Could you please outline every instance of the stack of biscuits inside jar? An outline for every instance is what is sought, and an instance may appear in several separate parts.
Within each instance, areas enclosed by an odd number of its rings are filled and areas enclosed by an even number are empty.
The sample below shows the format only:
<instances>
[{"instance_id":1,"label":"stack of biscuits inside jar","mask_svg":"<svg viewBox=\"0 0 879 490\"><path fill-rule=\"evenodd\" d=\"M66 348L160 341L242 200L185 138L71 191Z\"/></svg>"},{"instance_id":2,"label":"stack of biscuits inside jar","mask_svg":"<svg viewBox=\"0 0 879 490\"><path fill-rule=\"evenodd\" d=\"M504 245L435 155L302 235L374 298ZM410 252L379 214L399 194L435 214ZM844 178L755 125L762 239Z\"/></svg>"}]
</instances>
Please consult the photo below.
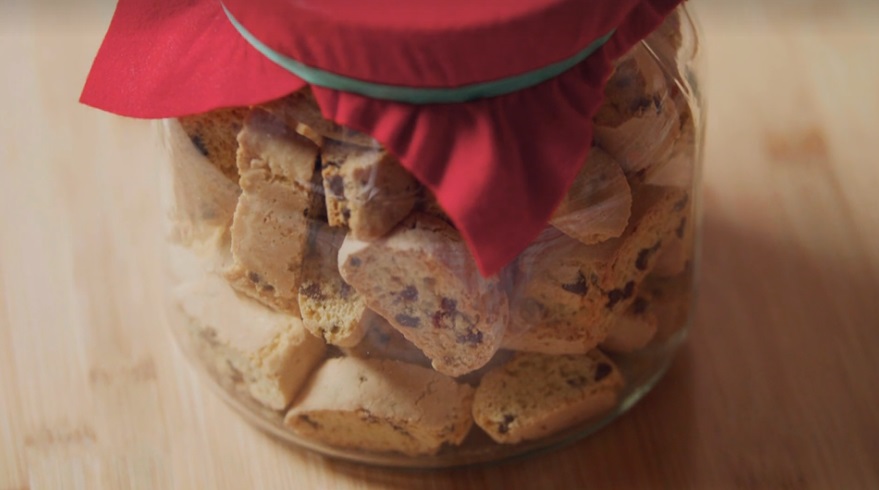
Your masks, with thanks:
<instances>
[{"instance_id":1,"label":"stack of biscuits inside jar","mask_svg":"<svg viewBox=\"0 0 879 490\"><path fill-rule=\"evenodd\" d=\"M323 118L309 88L260 106L231 108L163 122L163 135L171 155L165 168L171 313L178 338L227 399L261 427L286 440L330 455L389 465L438 466L494 460L584 436L631 406L659 377L687 331L698 215L695 210L702 127L697 88L690 70L696 47L687 11L679 8L661 28L617 62L594 122L594 140L589 156L543 233L500 274L483 278L462 238L433 196L372 138Z\"/></svg>"}]
</instances>

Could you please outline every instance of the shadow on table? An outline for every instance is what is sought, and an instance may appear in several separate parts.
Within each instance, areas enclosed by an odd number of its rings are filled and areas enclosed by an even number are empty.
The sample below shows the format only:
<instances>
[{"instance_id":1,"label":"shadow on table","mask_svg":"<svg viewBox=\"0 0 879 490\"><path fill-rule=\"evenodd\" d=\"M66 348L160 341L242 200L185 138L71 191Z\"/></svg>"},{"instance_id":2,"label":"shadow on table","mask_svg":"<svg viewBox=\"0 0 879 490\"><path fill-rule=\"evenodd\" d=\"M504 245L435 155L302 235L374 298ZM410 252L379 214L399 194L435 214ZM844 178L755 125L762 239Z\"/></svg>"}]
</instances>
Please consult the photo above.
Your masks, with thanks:
<instances>
[{"instance_id":1,"label":"shadow on table","mask_svg":"<svg viewBox=\"0 0 879 490\"><path fill-rule=\"evenodd\" d=\"M339 476L374 485L378 488L407 489L413 488L426 489L467 488L496 489L538 489L571 488L572 484L624 488L649 486L651 482L649 466L662 466L662 474L666 474L668 467L686 467L689 459L689 444L693 406L691 377L692 363L691 348L684 346L663 381L634 408L609 426L583 441L539 455L500 463L461 469L418 471L400 471L371 468L343 462L328 462L328 466ZM647 431L657 452L641 451L638 446L643 433ZM663 420L675 420L674 430L652 430L663 426Z\"/></svg>"},{"instance_id":2,"label":"shadow on table","mask_svg":"<svg viewBox=\"0 0 879 490\"><path fill-rule=\"evenodd\" d=\"M544 454L505 463L469 468L423 472L386 470L335 461L325 463L340 479L349 479L352 487L406 489L482 488L487 489L756 487L761 486L792 488L821 487L823 472L807 461L826 460L846 469L846 479L857 488L870 480L869 457L879 436L870 417L879 399L869 387L879 383L879 329L874 328L879 309L873 297L879 286L869 266L850 258L824 256L828 251L803 245L783 230L769 232L712 216L707 205L700 285L693 332L663 380L632 410L590 438ZM851 399L846 414L839 414L839 399ZM872 317L873 325L860 324Z\"/></svg>"}]
</instances>

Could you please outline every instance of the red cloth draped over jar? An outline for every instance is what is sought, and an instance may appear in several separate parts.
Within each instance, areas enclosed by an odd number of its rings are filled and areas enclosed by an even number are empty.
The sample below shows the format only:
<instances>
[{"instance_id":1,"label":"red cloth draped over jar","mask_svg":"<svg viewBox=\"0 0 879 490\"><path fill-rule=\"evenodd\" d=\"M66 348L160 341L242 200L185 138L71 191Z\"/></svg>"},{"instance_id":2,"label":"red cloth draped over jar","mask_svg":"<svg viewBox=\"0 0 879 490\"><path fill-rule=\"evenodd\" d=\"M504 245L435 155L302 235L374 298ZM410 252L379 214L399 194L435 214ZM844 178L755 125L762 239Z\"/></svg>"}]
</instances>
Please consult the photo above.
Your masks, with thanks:
<instances>
[{"instance_id":1,"label":"red cloth draped over jar","mask_svg":"<svg viewBox=\"0 0 879 490\"><path fill-rule=\"evenodd\" d=\"M411 104L377 99L317 86L311 87L325 117L371 135L399 158L402 164L433 192L467 242L483 274L491 276L513 260L544 228L589 153L592 137L591 120L601 104L603 88L615 60L655 29L682 0L518 0L474 2L470 0L264 0L257 2L242 0L121 0L80 97L83 103L124 116L143 118L177 117L225 107L254 105L278 98L304 87L306 82L273 62L250 45L232 25L223 6L250 32L272 49L309 66L364 81L408 87L454 87L515 76L567 59L615 28L610 40L585 60L560 75L518 92L454 104Z\"/></svg>"}]
</instances>

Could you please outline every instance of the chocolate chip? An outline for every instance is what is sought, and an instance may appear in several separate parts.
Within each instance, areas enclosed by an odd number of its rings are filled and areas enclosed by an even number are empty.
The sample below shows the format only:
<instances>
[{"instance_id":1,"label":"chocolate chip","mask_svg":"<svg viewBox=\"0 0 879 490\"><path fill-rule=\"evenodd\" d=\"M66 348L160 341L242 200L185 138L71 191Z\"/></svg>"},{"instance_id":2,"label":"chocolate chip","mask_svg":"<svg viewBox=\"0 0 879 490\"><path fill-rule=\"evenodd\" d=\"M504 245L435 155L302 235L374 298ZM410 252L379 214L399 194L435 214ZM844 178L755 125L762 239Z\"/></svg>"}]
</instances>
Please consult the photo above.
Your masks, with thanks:
<instances>
[{"instance_id":1,"label":"chocolate chip","mask_svg":"<svg viewBox=\"0 0 879 490\"><path fill-rule=\"evenodd\" d=\"M198 135L192 135L190 138L193 144L203 156L209 156L209 152L202 138Z\"/></svg>"},{"instance_id":2,"label":"chocolate chip","mask_svg":"<svg viewBox=\"0 0 879 490\"><path fill-rule=\"evenodd\" d=\"M443 321L447 315L441 311L436 311L432 316L432 323L433 327L437 329L444 328Z\"/></svg>"},{"instance_id":3,"label":"chocolate chip","mask_svg":"<svg viewBox=\"0 0 879 490\"><path fill-rule=\"evenodd\" d=\"M359 410L359 415L361 419L368 424L377 424L381 422L379 418L367 410Z\"/></svg>"},{"instance_id":4,"label":"chocolate chip","mask_svg":"<svg viewBox=\"0 0 879 490\"><path fill-rule=\"evenodd\" d=\"M588 287L586 279L582 272L578 272L577 282L572 283L568 284L564 284L560 287L566 291L580 296L585 296L588 291Z\"/></svg>"},{"instance_id":5,"label":"chocolate chip","mask_svg":"<svg viewBox=\"0 0 879 490\"><path fill-rule=\"evenodd\" d=\"M319 284L315 283L311 283L306 286L301 288L300 289L300 295L304 296L307 298L312 299L316 301L321 301L325 299L324 295Z\"/></svg>"},{"instance_id":6,"label":"chocolate chip","mask_svg":"<svg viewBox=\"0 0 879 490\"><path fill-rule=\"evenodd\" d=\"M445 297L441 299L441 308L443 312L449 313L453 313L457 311L457 301L453 299Z\"/></svg>"},{"instance_id":7,"label":"chocolate chip","mask_svg":"<svg viewBox=\"0 0 879 490\"><path fill-rule=\"evenodd\" d=\"M300 421L308 425L313 429L316 430L320 429L320 424L314 421L307 415L303 414L299 416Z\"/></svg>"},{"instance_id":8,"label":"chocolate chip","mask_svg":"<svg viewBox=\"0 0 879 490\"><path fill-rule=\"evenodd\" d=\"M412 435L406 430L402 427L398 425L391 423L390 425L394 431L404 436L412 438Z\"/></svg>"},{"instance_id":9,"label":"chocolate chip","mask_svg":"<svg viewBox=\"0 0 879 490\"><path fill-rule=\"evenodd\" d=\"M687 218L685 217L683 218L682 218L678 227L676 230L676 236L679 238L683 239L686 227L687 222Z\"/></svg>"},{"instance_id":10,"label":"chocolate chip","mask_svg":"<svg viewBox=\"0 0 879 490\"><path fill-rule=\"evenodd\" d=\"M595 375L595 381L598 382L602 380L611 374L613 369L609 364L601 362L597 365Z\"/></svg>"},{"instance_id":11,"label":"chocolate chip","mask_svg":"<svg viewBox=\"0 0 879 490\"><path fill-rule=\"evenodd\" d=\"M634 292L634 288L635 284L634 281L630 281L624 286L623 295L624 295L623 299L626 299L631 298Z\"/></svg>"},{"instance_id":12,"label":"chocolate chip","mask_svg":"<svg viewBox=\"0 0 879 490\"><path fill-rule=\"evenodd\" d=\"M349 260L349 264L353 267L359 267L362 263L362 261L358 258L354 257Z\"/></svg>"},{"instance_id":13,"label":"chocolate chip","mask_svg":"<svg viewBox=\"0 0 879 490\"><path fill-rule=\"evenodd\" d=\"M640 315L645 313L649 305L648 300L640 296L635 299L633 306L633 314Z\"/></svg>"},{"instance_id":14,"label":"chocolate chip","mask_svg":"<svg viewBox=\"0 0 879 490\"><path fill-rule=\"evenodd\" d=\"M333 175L328 181L329 191L336 197L344 197L344 180L341 176L337 175Z\"/></svg>"},{"instance_id":15,"label":"chocolate chip","mask_svg":"<svg viewBox=\"0 0 879 490\"><path fill-rule=\"evenodd\" d=\"M689 200L689 196L685 195L682 199L675 203L673 207L674 211L682 211L686 206Z\"/></svg>"},{"instance_id":16,"label":"chocolate chip","mask_svg":"<svg viewBox=\"0 0 879 490\"><path fill-rule=\"evenodd\" d=\"M618 303L623 300L630 298L634 292L634 281L629 281L624 287L623 289L617 289L611 290L608 294L608 301L606 305L607 308L612 308Z\"/></svg>"},{"instance_id":17,"label":"chocolate chip","mask_svg":"<svg viewBox=\"0 0 879 490\"><path fill-rule=\"evenodd\" d=\"M632 180L639 182L643 181L646 174L647 169L646 168L638 171L632 176Z\"/></svg>"},{"instance_id":18,"label":"chocolate chip","mask_svg":"<svg viewBox=\"0 0 879 490\"><path fill-rule=\"evenodd\" d=\"M483 343L483 334L481 331L470 329L469 328L466 334L458 335L455 339L460 343L466 343L475 345Z\"/></svg>"},{"instance_id":19,"label":"chocolate chip","mask_svg":"<svg viewBox=\"0 0 879 490\"><path fill-rule=\"evenodd\" d=\"M636 260L635 265L638 270L642 271L646 270L649 266L649 262L651 258L659 249L661 245L661 240L651 247L646 249L642 249L639 253Z\"/></svg>"},{"instance_id":20,"label":"chocolate chip","mask_svg":"<svg viewBox=\"0 0 879 490\"><path fill-rule=\"evenodd\" d=\"M406 327L415 328L420 326L420 319L417 317L411 316L404 314L397 314L394 319L397 323L402 326Z\"/></svg>"},{"instance_id":21,"label":"chocolate chip","mask_svg":"<svg viewBox=\"0 0 879 490\"><path fill-rule=\"evenodd\" d=\"M622 300L622 291L618 289L613 289L608 294L608 301L606 305L607 309L613 308L618 302Z\"/></svg>"},{"instance_id":22,"label":"chocolate chip","mask_svg":"<svg viewBox=\"0 0 879 490\"><path fill-rule=\"evenodd\" d=\"M629 112L632 114L641 114L645 112L653 106L654 102L653 98L643 96L637 98L630 103Z\"/></svg>"},{"instance_id":23,"label":"chocolate chip","mask_svg":"<svg viewBox=\"0 0 879 490\"><path fill-rule=\"evenodd\" d=\"M249 272L248 275L249 280L254 283L258 284L262 281L260 275L254 272Z\"/></svg>"},{"instance_id":24,"label":"chocolate chip","mask_svg":"<svg viewBox=\"0 0 879 490\"><path fill-rule=\"evenodd\" d=\"M351 216L351 211L346 206L342 211L342 215L344 220L347 222L350 220Z\"/></svg>"},{"instance_id":25,"label":"chocolate chip","mask_svg":"<svg viewBox=\"0 0 879 490\"><path fill-rule=\"evenodd\" d=\"M375 330L369 334L374 337L373 342L381 346L386 346L391 341L391 337L390 333L384 332L379 330Z\"/></svg>"},{"instance_id":26,"label":"chocolate chip","mask_svg":"<svg viewBox=\"0 0 879 490\"><path fill-rule=\"evenodd\" d=\"M655 94L653 98L653 104L656 110L657 115L661 114L663 105L662 98L659 94Z\"/></svg>"},{"instance_id":27,"label":"chocolate chip","mask_svg":"<svg viewBox=\"0 0 879 490\"><path fill-rule=\"evenodd\" d=\"M351 295L353 291L353 288L348 283L342 282L340 286L340 295L342 299L348 299Z\"/></svg>"},{"instance_id":28,"label":"chocolate chip","mask_svg":"<svg viewBox=\"0 0 879 490\"><path fill-rule=\"evenodd\" d=\"M418 291L415 287L410 285L405 288L400 294L401 298L406 301L417 301L419 296Z\"/></svg>"},{"instance_id":29,"label":"chocolate chip","mask_svg":"<svg viewBox=\"0 0 879 490\"><path fill-rule=\"evenodd\" d=\"M509 430L509 425L517 418L514 416L509 414L505 414L502 422L498 426L498 432L501 434L506 434Z\"/></svg>"}]
</instances>

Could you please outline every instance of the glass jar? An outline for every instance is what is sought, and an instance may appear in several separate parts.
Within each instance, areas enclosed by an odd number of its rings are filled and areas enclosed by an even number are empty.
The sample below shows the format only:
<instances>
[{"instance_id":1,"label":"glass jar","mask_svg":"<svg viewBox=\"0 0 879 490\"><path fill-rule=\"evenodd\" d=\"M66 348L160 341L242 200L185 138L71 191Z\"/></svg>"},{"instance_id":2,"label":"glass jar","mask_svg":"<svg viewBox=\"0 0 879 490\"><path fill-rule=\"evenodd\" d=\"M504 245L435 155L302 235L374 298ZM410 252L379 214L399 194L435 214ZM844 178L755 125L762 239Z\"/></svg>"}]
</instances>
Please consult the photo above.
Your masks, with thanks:
<instances>
[{"instance_id":1,"label":"glass jar","mask_svg":"<svg viewBox=\"0 0 879 490\"><path fill-rule=\"evenodd\" d=\"M324 119L308 89L258 107L229 109L162 122L164 141L171 154L163 173L168 245L168 316L178 341L224 399L255 425L288 442L332 456L389 466L438 467L493 461L573 441L594 432L636 403L659 380L687 333L699 227L698 187L703 125L700 91L694 69L698 51L696 30L687 9L680 7L660 28L617 62L595 121L591 154L541 236L496 277L481 277L459 234L435 199L372 138Z\"/></svg>"}]
</instances>

